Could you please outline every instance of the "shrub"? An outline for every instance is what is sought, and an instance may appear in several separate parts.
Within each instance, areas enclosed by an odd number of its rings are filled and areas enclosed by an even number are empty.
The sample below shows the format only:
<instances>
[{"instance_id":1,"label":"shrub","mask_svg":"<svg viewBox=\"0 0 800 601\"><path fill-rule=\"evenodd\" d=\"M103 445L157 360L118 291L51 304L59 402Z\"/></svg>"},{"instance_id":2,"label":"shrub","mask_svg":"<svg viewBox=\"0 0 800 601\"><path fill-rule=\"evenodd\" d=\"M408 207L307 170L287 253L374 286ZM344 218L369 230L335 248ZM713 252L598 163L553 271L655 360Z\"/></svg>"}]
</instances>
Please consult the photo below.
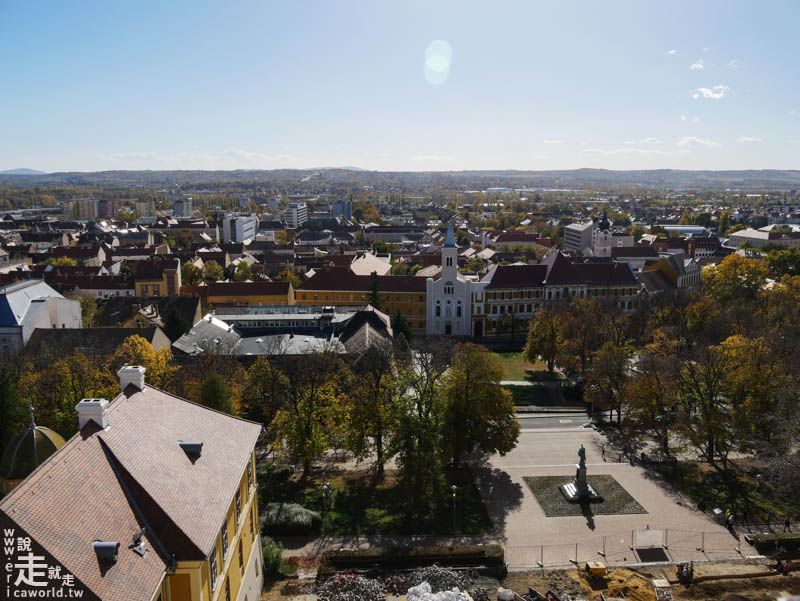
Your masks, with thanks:
<instances>
[{"instance_id":1,"label":"shrub","mask_svg":"<svg viewBox=\"0 0 800 601\"><path fill-rule=\"evenodd\" d=\"M322 521L320 514L295 503L267 503L262 516L262 533L274 535L301 535L319 531Z\"/></svg>"},{"instance_id":2,"label":"shrub","mask_svg":"<svg viewBox=\"0 0 800 601\"><path fill-rule=\"evenodd\" d=\"M271 538L264 536L262 540L263 572L267 577L276 578L280 575L280 571L283 549L282 545Z\"/></svg>"}]
</instances>

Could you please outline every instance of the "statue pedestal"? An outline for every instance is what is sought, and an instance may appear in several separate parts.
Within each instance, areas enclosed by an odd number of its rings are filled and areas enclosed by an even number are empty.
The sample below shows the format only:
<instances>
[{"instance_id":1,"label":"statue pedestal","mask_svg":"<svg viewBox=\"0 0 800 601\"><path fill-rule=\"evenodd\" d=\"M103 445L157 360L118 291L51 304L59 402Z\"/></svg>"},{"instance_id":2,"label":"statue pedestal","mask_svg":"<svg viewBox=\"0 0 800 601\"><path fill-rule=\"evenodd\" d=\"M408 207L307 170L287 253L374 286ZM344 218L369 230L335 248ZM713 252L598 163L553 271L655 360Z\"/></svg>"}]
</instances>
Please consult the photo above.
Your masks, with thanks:
<instances>
[{"instance_id":1,"label":"statue pedestal","mask_svg":"<svg viewBox=\"0 0 800 601\"><path fill-rule=\"evenodd\" d=\"M560 490L567 500L571 502L593 501L596 502L602 501L602 497L600 497L587 481L586 471L586 467L576 464L576 476L572 482L560 486Z\"/></svg>"}]
</instances>

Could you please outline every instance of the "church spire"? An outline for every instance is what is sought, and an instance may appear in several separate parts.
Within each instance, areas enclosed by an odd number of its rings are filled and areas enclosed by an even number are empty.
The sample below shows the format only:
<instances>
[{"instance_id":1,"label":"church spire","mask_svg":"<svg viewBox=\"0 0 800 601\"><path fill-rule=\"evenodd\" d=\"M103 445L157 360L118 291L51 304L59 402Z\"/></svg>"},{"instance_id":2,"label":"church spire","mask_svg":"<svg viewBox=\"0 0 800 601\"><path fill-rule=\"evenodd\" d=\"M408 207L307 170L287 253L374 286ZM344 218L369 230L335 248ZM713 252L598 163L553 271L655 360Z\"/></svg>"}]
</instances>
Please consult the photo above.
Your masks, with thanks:
<instances>
[{"instance_id":1,"label":"church spire","mask_svg":"<svg viewBox=\"0 0 800 601\"><path fill-rule=\"evenodd\" d=\"M456 246L454 234L452 224L453 223L449 221L444 247L455 248Z\"/></svg>"}]
</instances>

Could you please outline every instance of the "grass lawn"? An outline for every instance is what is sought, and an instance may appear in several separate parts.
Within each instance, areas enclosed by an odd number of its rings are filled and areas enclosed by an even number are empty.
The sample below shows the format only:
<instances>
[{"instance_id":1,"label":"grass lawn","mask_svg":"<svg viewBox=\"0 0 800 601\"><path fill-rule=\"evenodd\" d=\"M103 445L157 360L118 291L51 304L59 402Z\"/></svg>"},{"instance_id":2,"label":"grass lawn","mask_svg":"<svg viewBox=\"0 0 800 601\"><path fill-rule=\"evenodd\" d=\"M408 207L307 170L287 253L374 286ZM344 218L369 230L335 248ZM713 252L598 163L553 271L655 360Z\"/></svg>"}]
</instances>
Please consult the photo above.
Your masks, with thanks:
<instances>
[{"instance_id":1,"label":"grass lawn","mask_svg":"<svg viewBox=\"0 0 800 601\"><path fill-rule=\"evenodd\" d=\"M570 481L571 476L555 476L525 477L524 481L534 495L545 514L549 517L578 516L590 511L595 515L618 515L647 513L641 505L610 475L589 475L586 480L602 498L603 502L581 503L572 503L566 500L558 487Z\"/></svg>"},{"instance_id":2,"label":"grass lawn","mask_svg":"<svg viewBox=\"0 0 800 601\"><path fill-rule=\"evenodd\" d=\"M492 354L500 361L503 367L504 373L503 380L516 380L521 381L526 380L526 369L542 370L546 370L546 364L540 360L535 363L531 363L525 360L521 352L493 352Z\"/></svg>"},{"instance_id":3,"label":"grass lawn","mask_svg":"<svg viewBox=\"0 0 800 601\"><path fill-rule=\"evenodd\" d=\"M323 514L322 533L329 536L343 536L373 534L387 535L436 534L453 534L453 508L450 487L454 483L458 488L456 503L456 529L458 534L480 534L490 530L492 525L477 489L468 471L448 473L446 491L427 515L411 517L408 513L408 504L398 488L394 472L388 472L383 482L375 483L367 473L359 471L330 476L315 476L302 483L295 474L282 483L271 482L265 489L266 497L262 502L295 502ZM330 510L323 513L322 485L328 481L333 491Z\"/></svg>"}]
</instances>

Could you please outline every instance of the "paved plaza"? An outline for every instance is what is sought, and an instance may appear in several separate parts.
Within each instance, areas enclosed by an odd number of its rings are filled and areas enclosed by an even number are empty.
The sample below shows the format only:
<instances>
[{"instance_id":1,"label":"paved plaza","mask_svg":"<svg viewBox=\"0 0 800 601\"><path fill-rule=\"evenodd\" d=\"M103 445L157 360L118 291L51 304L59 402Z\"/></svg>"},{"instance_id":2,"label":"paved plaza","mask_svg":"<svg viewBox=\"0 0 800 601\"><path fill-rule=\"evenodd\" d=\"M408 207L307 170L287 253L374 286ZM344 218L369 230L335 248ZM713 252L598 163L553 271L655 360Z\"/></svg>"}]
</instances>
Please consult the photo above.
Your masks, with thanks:
<instances>
[{"instance_id":1,"label":"paved plaza","mask_svg":"<svg viewBox=\"0 0 800 601\"><path fill-rule=\"evenodd\" d=\"M644 468L624 463L603 461L601 454L602 435L588 428L522 430L517 448L504 457L492 456L488 467L477 470L477 483L496 529L494 538L505 545L509 568L518 569L537 567L541 561L545 567L567 565L577 557L578 562L603 558L598 552L605 550L606 561L611 564L639 562L641 558L630 548L634 539L636 548L666 545L667 558L677 561L733 558L738 556L736 539L725 528L649 478ZM574 476L578 458L577 451L581 444L585 445L588 474L611 474L647 512L642 514L547 517L522 479L527 476L563 476L566 482ZM744 556L756 553L742 541L741 551ZM617 459L616 453L608 452L607 457Z\"/></svg>"}]
</instances>

